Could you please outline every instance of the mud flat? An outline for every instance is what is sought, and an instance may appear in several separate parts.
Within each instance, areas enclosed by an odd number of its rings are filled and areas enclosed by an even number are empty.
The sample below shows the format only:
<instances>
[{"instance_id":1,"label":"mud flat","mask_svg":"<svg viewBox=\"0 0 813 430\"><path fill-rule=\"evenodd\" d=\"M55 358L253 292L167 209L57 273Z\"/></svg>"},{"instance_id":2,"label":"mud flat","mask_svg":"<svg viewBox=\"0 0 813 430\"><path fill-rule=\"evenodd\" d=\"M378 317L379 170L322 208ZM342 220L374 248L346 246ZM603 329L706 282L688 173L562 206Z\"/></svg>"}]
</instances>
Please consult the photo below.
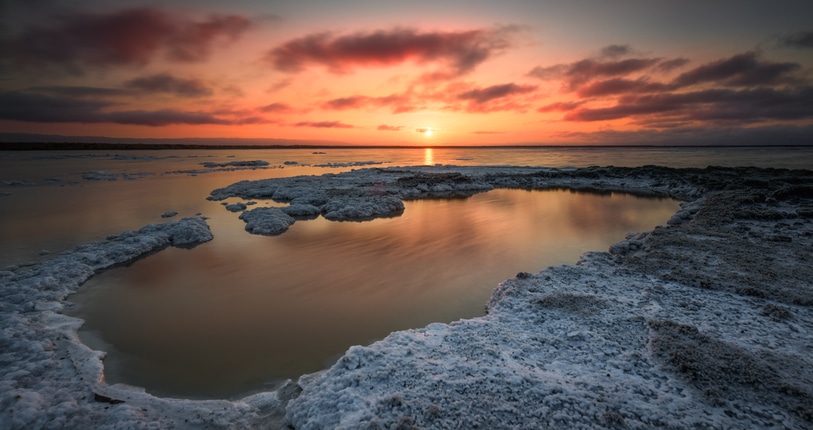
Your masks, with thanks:
<instances>
[{"instance_id":1,"label":"mud flat","mask_svg":"<svg viewBox=\"0 0 813 430\"><path fill-rule=\"evenodd\" d=\"M203 219L193 218L144 227L37 262L0 269L0 428L336 428L811 428L813 418L813 172L748 168L671 169L658 167L559 169L524 167L464 167L438 166L358 170L336 175L245 181L212 192L210 199L268 199L290 203L293 209L265 214L248 209L240 215L245 221L274 226L250 230L260 234L284 234L285 225L319 215L342 222L399 215L403 200L474 194L496 188L565 189L671 197L685 202L668 223L649 232L634 232L605 252L586 253L577 265L551 267L536 273L521 273L496 287L484 317L393 333L370 346L353 346L330 369L301 377L279 390L232 401L200 401L158 398L134 387L104 383L102 354L83 346L75 333L82 321L61 314L66 297L97 271L170 246L189 246L212 239Z\"/></svg>"}]
</instances>

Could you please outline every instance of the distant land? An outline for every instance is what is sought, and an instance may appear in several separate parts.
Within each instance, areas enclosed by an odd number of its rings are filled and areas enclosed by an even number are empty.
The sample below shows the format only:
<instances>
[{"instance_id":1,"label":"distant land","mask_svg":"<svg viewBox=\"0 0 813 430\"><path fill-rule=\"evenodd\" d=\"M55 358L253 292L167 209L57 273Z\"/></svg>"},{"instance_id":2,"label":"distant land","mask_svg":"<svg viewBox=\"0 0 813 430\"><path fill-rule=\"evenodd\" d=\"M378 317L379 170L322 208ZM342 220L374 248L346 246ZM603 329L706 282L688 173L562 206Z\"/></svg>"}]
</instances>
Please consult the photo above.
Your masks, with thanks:
<instances>
[{"instance_id":1,"label":"distant land","mask_svg":"<svg viewBox=\"0 0 813 430\"><path fill-rule=\"evenodd\" d=\"M71 136L21 133L0 133L0 150L28 150L77 149L81 150L98 149L212 149L220 148L231 149L239 149L243 148L252 149L267 147L317 147L352 146L344 142L326 141L311 141L287 139L259 138L255 139L239 138L128 138L97 136Z\"/></svg>"},{"instance_id":2,"label":"distant land","mask_svg":"<svg viewBox=\"0 0 813 430\"><path fill-rule=\"evenodd\" d=\"M131 150L186 149L219 149L354 148L416 148L435 147L466 148L499 147L503 148L556 147L770 147L804 147L813 146L813 125L791 129L765 127L747 132L731 130L724 138L709 136L689 140L679 139L668 133L644 134L607 132L600 141L567 143L557 142L548 143L540 142L512 143L486 145L440 144L429 141L410 144L381 144L369 143L363 144L338 141L264 138L236 138L222 137L200 138L131 138L96 136L73 136L25 133L0 133L0 150Z\"/></svg>"}]
</instances>

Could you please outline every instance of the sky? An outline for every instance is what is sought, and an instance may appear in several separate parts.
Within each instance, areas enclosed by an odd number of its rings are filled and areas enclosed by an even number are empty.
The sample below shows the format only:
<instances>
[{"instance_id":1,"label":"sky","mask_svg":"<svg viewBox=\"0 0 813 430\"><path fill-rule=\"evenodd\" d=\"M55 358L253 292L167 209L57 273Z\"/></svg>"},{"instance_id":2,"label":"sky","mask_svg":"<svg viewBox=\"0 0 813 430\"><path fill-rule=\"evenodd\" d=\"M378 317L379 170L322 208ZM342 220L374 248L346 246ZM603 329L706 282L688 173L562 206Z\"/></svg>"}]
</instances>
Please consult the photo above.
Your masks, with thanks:
<instances>
[{"instance_id":1,"label":"sky","mask_svg":"<svg viewBox=\"0 0 813 430\"><path fill-rule=\"evenodd\" d=\"M279 139L305 143L338 143L358 145L596 145L639 144L703 145L720 144L813 144L813 1L507 0L318 1L200 0L127 1L73 0L0 0L0 132L121 138L240 138L269 144Z\"/></svg>"}]
</instances>

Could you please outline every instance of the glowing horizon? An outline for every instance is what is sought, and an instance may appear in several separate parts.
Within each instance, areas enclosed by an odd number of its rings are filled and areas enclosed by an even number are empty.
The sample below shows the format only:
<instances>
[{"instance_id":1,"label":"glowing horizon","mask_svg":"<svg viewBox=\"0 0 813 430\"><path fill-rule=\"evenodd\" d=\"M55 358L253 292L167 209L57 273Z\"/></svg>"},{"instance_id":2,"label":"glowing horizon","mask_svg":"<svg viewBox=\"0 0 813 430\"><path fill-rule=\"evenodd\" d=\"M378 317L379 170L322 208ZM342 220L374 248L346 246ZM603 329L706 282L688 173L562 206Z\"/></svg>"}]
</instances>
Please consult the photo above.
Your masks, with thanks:
<instances>
[{"instance_id":1,"label":"glowing horizon","mask_svg":"<svg viewBox=\"0 0 813 430\"><path fill-rule=\"evenodd\" d=\"M88 0L67 7L12 4L2 43L5 52L0 60L0 132L143 138L212 138L277 139L355 144L431 145L712 143L793 141L813 144L813 30L805 19L810 11L804 2L788 2L780 8L741 2L717 2L710 6L630 1L617 6L595 1L577 5L566 2L428 2L397 6L362 0L338 3L311 0L277 5L247 0L225 3L174 0L157 7L130 1L111 3Z\"/></svg>"}]
</instances>

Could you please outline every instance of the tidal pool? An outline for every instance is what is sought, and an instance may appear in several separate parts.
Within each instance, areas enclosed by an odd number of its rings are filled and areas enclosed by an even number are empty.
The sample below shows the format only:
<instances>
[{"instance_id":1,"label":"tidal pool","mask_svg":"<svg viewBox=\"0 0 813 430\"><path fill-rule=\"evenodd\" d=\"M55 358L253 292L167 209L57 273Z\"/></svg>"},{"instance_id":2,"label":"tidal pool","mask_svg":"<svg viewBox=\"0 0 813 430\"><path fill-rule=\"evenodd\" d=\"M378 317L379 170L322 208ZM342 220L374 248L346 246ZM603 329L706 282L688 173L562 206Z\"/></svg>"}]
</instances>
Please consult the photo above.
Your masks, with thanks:
<instances>
[{"instance_id":1,"label":"tidal pool","mask_svg":"<svg viewBox=\"0 0 813 430\"><path fill-rule=\"evenodd\" d=\"M407 201L404 213L399 217L362 222L331 222L321 218L295 223L288 232L276 237L253 236L243 231L244 223L223 208L209 220L215 240L190 250L171 248L92 278L69 300L77 305L70 313L86 320L79 336L92 348L105 351L105 381L142 386L155 395L192 398L235 398L274 387L289 378L324 369L352 345L371 343L393 331L484 315L484 305L498 283L522 271L536 272L550 265L575 263L585 251L605 251L629 232L648 231L669 219L680 208L675 200L643 198L622 194L595 194L566 191L495 190L468 198Z\"/></svg>"}]
</instances>

